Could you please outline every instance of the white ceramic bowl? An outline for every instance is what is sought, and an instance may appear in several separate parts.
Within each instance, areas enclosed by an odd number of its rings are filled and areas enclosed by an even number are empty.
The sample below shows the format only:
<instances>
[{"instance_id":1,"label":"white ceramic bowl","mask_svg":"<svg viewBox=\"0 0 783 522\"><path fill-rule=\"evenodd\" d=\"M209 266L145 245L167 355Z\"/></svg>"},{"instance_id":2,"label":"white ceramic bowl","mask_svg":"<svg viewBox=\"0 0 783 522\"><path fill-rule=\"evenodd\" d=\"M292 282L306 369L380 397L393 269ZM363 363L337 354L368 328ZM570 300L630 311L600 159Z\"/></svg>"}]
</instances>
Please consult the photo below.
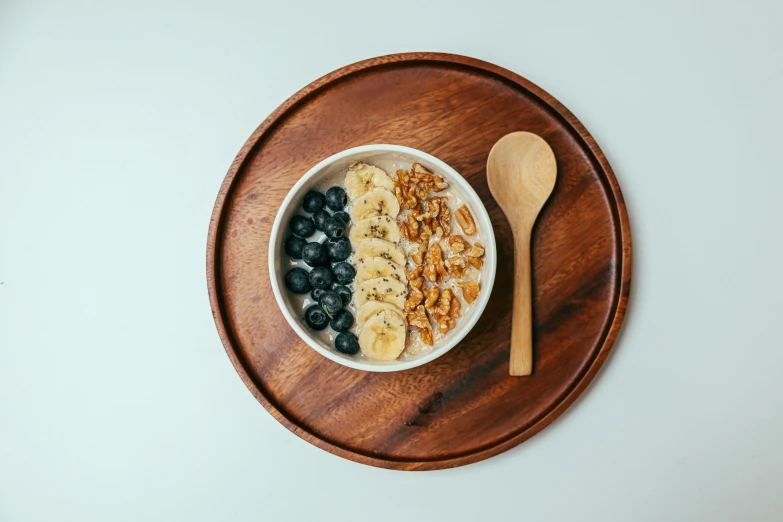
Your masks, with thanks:
<instances>
[{"instance_id":1,"label":"white ceramic bowl","mask_svg":"<svg viewBox=\"0 0 783 522\"><path fill-rule=\"evenodd\" d=\"M430 155L412 148L385 144L356 147L340 152L322 161L310 169L290 190L279 209L272 227L269 248L269 274L275 298L287 322L305 343L324 356L342 365L361 370L377 372L399 371L416 367L436 359L450 350L461 341L476 324L490 297L496 272L497 254L493 228L485 207L468 182L446 163ZM430 349L416 355L405 355L395 361L374 361L359 355L353 356L340 353L308 328L303 320L301 307L284 286L283 278L290 266L282 245L288 233L287 225L293 215L297 213L303 197L308 191L328 181L341 185L349 165L360 160L383 168L391 175L396 167L408 169L415 162L444 177L450 184L450 188L466 202L473 213L480 235L485 247L485 263L481 270L481 290L477 300L468 307L463 303L464 315L457 320L457 327L448 333ZM455 233L459 233L459 226L454 222Z\"/></svg>"}]
</instances>

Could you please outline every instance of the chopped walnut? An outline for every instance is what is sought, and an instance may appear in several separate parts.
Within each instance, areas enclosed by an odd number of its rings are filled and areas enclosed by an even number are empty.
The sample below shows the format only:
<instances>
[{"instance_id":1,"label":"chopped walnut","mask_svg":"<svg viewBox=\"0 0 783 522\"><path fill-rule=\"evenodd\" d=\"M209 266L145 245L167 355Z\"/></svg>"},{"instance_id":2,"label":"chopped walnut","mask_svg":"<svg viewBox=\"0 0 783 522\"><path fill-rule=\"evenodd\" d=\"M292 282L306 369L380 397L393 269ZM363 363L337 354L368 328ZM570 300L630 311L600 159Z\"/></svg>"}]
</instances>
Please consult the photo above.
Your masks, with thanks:
<instances>
[{"instance_id":1,"label":"chopped walnut","mask_svg":"<svg viewBox=\"0 0 783 522\"><path fill-rule=\"evenodd\" d=\"M436 322L439 326L439 330L441 334L447 333L450 327L450 318L446 315L435 315L434 318Z\"/></svg>"},{"instance_id":2,"label":"chopped walnut","mask_svg":"<svg viewBox=\"0 0 783 522\"><path fill-rule=\"evenodd\" d=\"M460 235L454 235L448 238L449 244L453 252L458 253L463 252L466 248L470 248L470 244Z\"/></svg>"},{"instance_id":3,"label":"chopped walnut","mask_svg":"<svg viewBox=\"0 0 783 522\"><path fill-rule=\"evenodd\" d=\"M421 242L416 245L416 250L411 254L411 258L416 265L421 265L423 262L423 255L426 250L426 244L422 244Z\"/></svg>"},{"instance_id":4,"label":"chopped walnut","mask_svg":"<svg viewBox=\"0 0 783 522\"><path fill-rule=\"evenodd\" d=\"M462 288L463 297L468 304L473 303L478 296L479 290L479 283L475 281L469 281L465 282L456 283Z\"/></svg>"},{"instance_id":5,"label":"chopped walnut","mask_svg":"<svg viewBox=\"0 0 783 522\"><path fill-rule=\"evenodd\" d=\"M421 222L421 234L425 237L436 235L440 237L446 237L450 234L451 230L450 220L451 216L451 212L447 204L444 197L435 196L426 202L426 211L422 208L415 208L410 210L416 221ZM408 229L412 226L408 224Z\"/></svg>"},{"instance_id":6,"label":"chopped walnut","mask_svg":"<svg viewBox=\"0 0 783 522\"><path fill-rule=\"evenodd\" d=\"M415 208L418 203L416 192L417 187L411 183L411 179L409 173L404 170L400 169L396 171L394 189L395 194L399 203L402 208L411 209Z\"/></svg>"},{"instance_id":7,"label":"chopped walnut","mask_svg":"<svg viewBox=\"0 0 783 522\"><path fill-rule=\"evenodd\" d=\"M440 226L440 230L436 229L437 235L444 238L449 236L451 232L451 212L446 202L446 198L441 198L439 204L440 202L440 211L438 219Z\"/></svg>"},{"instance_id":8,"label":"chopped walnut","mask_svg":"<svg viewBox=\"0 0 783 522\"><path fill-rule=\"evenodd\" d=\"M426 311L433 315L436 313L437 305L440 294L440 288L437 286L431 286L427 288L425 296L424 306Z\"/></svg>"},{"instance_id":9,"label":"chopped walnut","mask_svg":"<svg viewBox=\"0 0 783 522\"><path fill-rule=\"evenodd\" d=\"M423 266L418 266L416 267L410 271L406 272L406 277L408 281L412 281L419 278L424 268Z\"/></svg>"},{"instance_id":10,"label":"chopped walnut","mask_svg":"<svg viewBox=\"0 0 783 522\"><path fill-rule=\"evenodd\" d=\"M432 327L426 315L425 309L423 305L419 304L416 308L408 312L407 317L409 324L417 328L421 331L421 337L423 342L431 347L433 343L432 332Z\"/></svg>"},{"instance_id":11,"label":"chopped walnut","mask_svg":"<svg viewBox=\"0 0 783 522\"><path fill-rule=\"evenodd\" d=\"M400 226L400 230L403 236L409 241L415 241L419 236L419 222L415 218L415 217L412 213L408 213L407 222L403 222Z\"/></svg>"},{"instance_id":12,"label":"chopped walnut","mask_svg":"<svg viewBox=\"0 0 783 522\"><path fill-rule=\"evenodd\" d=\"M433 334L431 326L429 327L431 328L427 329L421 330L420 335L423 343L431 347L434 343L433 338Z\"/></svg>"},{"instance_id":13,"label":"chopped walnut","mask_svg":"<svg viewBox=\"0 0 783 522\"><path fill-rule=\"evenodd\" d=\"M453 294L451 289L447 288L442 292L438 301L437 306L434 306L431 312L434 315L448 315L450 310L451 302ZM425 309L427 308L425 304Z\"/></svg>"},{"instance_id":14,"label":"chopped walnut","mask_svg":"<svg viewBox=\"0 0 783 522\"><path fill-rule=\"evenodd\" d=\"M426 316L425 309L423 305L418 305L416 308L407 313L407 317L409 324L416 327L425 329L426 328L431 328L429 321Z\"/></svg>"},{"instance_id":15,"label":"chopped walnut","mask_svg":"<svg viewBox=\"0 0 783 522\"><path fill-rule=\"evenodd\" d=\"M441 208L440 201L441 203L441 197L435 196L427 202L427 212L418 212L415 218L419 221L426 219L435 218L439 215Z\"/></svg>"},{"instance_id":16,"label":"chopped walnut","mask_svg":"<svg viewBox=\"0 0 783 522\"><path fill-rule=\"evenodd\" d=\"M428 281L433 282L439 281L440 277L447 275L447 271L444 265L442 255L442 250L439 244L435 242L428 249L424 262L424 275Z\"/></svg>"},{"instance_id":17,"label":"chopped walnut","mask_svg":"<svg viewBox=\"0 0 783 522\"><path fill-rule=\"evenodd\" d=\"M461 311L461 303L455 293L451 300L451 304L449 313L449 317L454 320L461 316L460 309Z\"/></svg>"},{"instance_id":18,"label":"chopped walnut","mask_svg":"<svg viewBox=\"0 0 783 522\"><path fill-rule=\"evenodd\" d=\"M456 212L455 216L462 229L465 234L469 236L474 234L477 230L473 217L470 211L466 205L462 205Z\"/></svg>"},{"instance_id":19,"label":"chopped walnut","mask_svg":"<svg viewBox=\"0 0 783 522\"><path fill-rule=\"evenodd\" d=\"M432 224L433 219L426 219L420 222L422 223L420 225L419 236L423 243L426 241L428 243L434 231Z\"/></svg>"},{"instance_id":20,"label":"chopped walnut","mask_svg":"<svg viewBox=\"0 0 783 522\"><path fill-rule=\"evenodd\" d=\"M413 288L420 290L422 290L424 285L425 280L424 277L419 277L409 281L409 285Z\"/></svg>"},{"instance_id":21,"label":"chopped walnut","mask_svg":"<svg viewBox=\"0 0 783 522\"><path fill-rule=\"evenodd\" d=\"M449 186L447 182L441 177L430 172L418 163L413 163L410 174L410 178L414 183L422 185L430 192L440 192Z\"/></svg>"},{"instance_id":22,"label":"chopped walnut","mask_svg":"<svg viewBox=\"0 0 783 522\"><path fill-rule=\"evenodd\" d=\"M452 256L445 260L444 264L446 267L448 274L456 278L460 278L464 277L467 270L467 263L465 259L459 256Z\"/></svg>"},{"instance_id":23,"label":"chopped walnut","mask_svg":"<svg viewBox=\"0 0 783 522\"><path fill-rule=\"evenodd\" d=\"M421 289L421 287L414 287L412 284L410 294L404 305L404 309L409 312L415 309L417 306L421 304L424 299L424 294ZM423 277L421 282L423 285Z\"/></svg>"},{"instance_id":24,"label":"chopped walnut","mask_svg":"<svg viewBox=\"0 0 783 522\"><path fill-rule=\"evenodd\" d=\"M483 247L480 243L476 242L472 248L467 252L465 253L465 257L468 262L477 269L481 269L483 265L483 258L485 251Z\"/></svg>"},{"instance_id":25,"label":"chopped walnut","mask_svg":"<svg viewBox=\"0 0 783 522\"><path fill-rule=\"evenodd\" d=\"M443 313L438 313L434 315L435 320L438 324L440 333L443 334L447 333L449 329L453 329L456 328L456 320L460 315L460 311L461 305L456 295L451 295L450 289L446 289L440 299L445 299L448 291L449 295L449 310Z\"/></svg>"},{"instance_id":26,"label":"chopped walnut","mask_svg":"<svg viewBox=\"0 0 783 522\"><path fill-rule=\"evenodd\" d=\"M485 251L482 244L477 241L471 249L465 253L465 256L470 257L481 257L484 255Z\"/></svg>"}]
</instances>

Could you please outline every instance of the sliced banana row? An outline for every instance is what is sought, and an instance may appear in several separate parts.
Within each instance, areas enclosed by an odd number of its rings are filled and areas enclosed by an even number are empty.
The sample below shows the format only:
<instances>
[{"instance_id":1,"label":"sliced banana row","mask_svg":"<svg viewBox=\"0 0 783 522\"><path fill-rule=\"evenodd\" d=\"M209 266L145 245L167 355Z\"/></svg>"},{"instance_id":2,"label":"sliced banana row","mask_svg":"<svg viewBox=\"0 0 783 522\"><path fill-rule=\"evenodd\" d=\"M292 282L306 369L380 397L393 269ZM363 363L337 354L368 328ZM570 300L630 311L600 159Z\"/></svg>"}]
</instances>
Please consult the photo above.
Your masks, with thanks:
<instances>
[{"instance_id":1,"label":"sliced banana row","mask_svg":"<svg viewBox=\"0 0 783 522\"><path fill-rule=\"evenodd\" d=\"M371 316L364 324L358 338L362 352L369 358L379 360L394 360L401 354L405 347L406 335L406 328L404 322L397 313L386 310Z\"/></svg>"},{"instance_id":2,"label":"sliced banana row","mask_svg":"<svg viewBox=\"0 0 783 522\"><path fill-rule=\"evenodd\" d=\"M356 320L358 323L363 324L371 317L385 311L389 311L397 314L402 321L407 325L407 322L402 312L395 306L391 304L378 301L369 301L364 304L358 312Z\"/></svg>"},{"instance_id":3,"label":"sliced banana row","mask_svg":"<svg viewBox=\"0 0 783 522\"><path fill-rule=\"evenodd\" d=\"M351 220L356 223L368 218L376 216L388 216L392 219L396 218L400 210L400 205L394 193L390 190L386 188L374 188L353 200L351 205L350 214Z\"/></svg>"},{"instance_id":4,"label":"sliced banana row","mask_svg":"<svg viewBox=\"0 0 783 522\"><path fill-rule=\"evenodd\" d=\"M354 223L349 233L349 239L354 244L358 244L361 240L375 238L395 243L399 242L401 234L399 228L394 219L386 215L382 216L376 216L367 218Z\"/></svg>"},{"instance_id":5,"label":"sliced banana row","mask_svg":"<svg viewBox=\"0 0 783 522\"><path fill-rule=\"evenodd\" d=\"M407 325L403 311L407 293L407 282L404 270L406 259L404 252L397 244L400 239L400 230L395 220L401 209L394 193L394 182L382 169L360 162L350 166L345 181L345 189L351 201L350 214L353 225L348 235L354 251L353 262L356 268L354 302L357 308L357 320L359 344L363 354L373 360L395 360L405 348Z\"/></svg>"},{"instance_id":6,"label":"sliced banana row","mask_svg":"<svg viewBox=\"0 0 783 522\"><path fill-rule=\"evenodd\" d=\"M348 170L345 180L345 190L350 200L353 201L373 188L385 188L391 191L394 191L394 181L381 169L362 162L358 162L351 165Z\"/></svg>"},{"instance_id":7,"label":"sliced banana row","mask_svg":"<svg viewBox=\"0 0 783 522\"><path fill-rule=\"evenodd\" d=\"M351 243L354 248L354 264L358 266L365 259L373 257L380 257L391 261L403 267L406 261L404 251L396 245L387 241L375 238L360 240L358 243Z\"/></svg>"},{"instance_id":8,"label":"sliced banana row","mask_svg":"<svg viewBox=\"0 0 783 522\"><path fill-rule=\"evenodd\" d=\"M367 257L357 263L355 281L357 285L367 280L377 278L389 278L401 282L406 281L405 271L401 266L394 262L382 257Z\"/></svg>"},{"instance_id":9,"label":"sliced banana row","mask_svg":"<svg viewBox=\"0 0 783 522\"><path fill-rule=\"evenodd\" d=\"M360 307L370 301L378 301L391 304L402 310L406 299L406 285L399 281L385 277L370 279L358 284L354 295L356 307Z\"/></svg>"}]
</instances>

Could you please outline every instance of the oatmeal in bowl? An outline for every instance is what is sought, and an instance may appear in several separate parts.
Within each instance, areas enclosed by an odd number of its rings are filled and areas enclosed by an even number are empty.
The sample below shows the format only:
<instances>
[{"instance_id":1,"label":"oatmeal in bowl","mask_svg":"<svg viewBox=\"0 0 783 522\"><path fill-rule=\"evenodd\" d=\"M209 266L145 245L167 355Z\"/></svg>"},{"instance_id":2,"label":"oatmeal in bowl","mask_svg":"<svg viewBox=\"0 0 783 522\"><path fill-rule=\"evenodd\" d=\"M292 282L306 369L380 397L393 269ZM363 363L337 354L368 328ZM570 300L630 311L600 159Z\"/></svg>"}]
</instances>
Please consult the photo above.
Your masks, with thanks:
<instances>
[{"instance_id":1,"label":"oatmeal in bowl","mask_svg":"<svg viewBox=\"0 0 783 522\"><path fill-rule=\"evenodd\" d=\"M287 195L273 224L269 249L270 278L275 297L288 323L309 346L328 358L346 366L369 371L396 371L419 366L441 356L460 342L479 319L491 292L497 262L494 235L486 209L469 184L443 161L414 149L392 145L370 145L346 150L323 161L306 173Z\"/></svg>"}]
</instances>

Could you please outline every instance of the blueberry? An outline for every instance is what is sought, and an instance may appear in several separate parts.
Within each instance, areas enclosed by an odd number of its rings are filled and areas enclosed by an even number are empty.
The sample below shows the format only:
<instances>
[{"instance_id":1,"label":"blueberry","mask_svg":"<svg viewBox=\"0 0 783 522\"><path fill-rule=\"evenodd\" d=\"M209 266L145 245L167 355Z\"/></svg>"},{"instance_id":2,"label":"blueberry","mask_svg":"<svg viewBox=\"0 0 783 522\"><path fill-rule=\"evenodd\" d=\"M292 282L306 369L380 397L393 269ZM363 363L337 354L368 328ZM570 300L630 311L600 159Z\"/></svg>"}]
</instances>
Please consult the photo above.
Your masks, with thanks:
<instances>
[{"instance_id":1,"label":"blueberry","mask_svg":"<svg viewBox=\"0 0 783 522\"><path fill-rule=\"evenodd\" d=\"M330 214L325 210L319 210L313 214L314 227L318 230L323 231L325 227L326 222L331 218Z\"/></svg>"},{"instance_id":2,"label":"blueberry","mask_svg":"<svg viewBox=\"0 0 783 522\"><path fill-rule=\"evenodd\" d=\"M314 213L324 208L325 202L325 197L322 193L315 191L310 191L304 196L303 205L304 210L310 213Z\"/></svg>"},{"instance_id":3,"label":"blueberry","mask_svg":"<svg viewBox=\"0 0 783 522\"><path fill-rule=\"evenodd\" d=\"M339 352L350 355L353 355L359 352L360 346L357 337L353 334L349 332L345 332L338 334L335 340L335 347Z\"/></svg>"},{"instance_id":4,"label":"blueberry","mask_svg":"<svg viewBox=\"0 0 783 522\"><path fill-rule=\"evenodd\" d=\"M349 257L351 253L351 243L347 237L344 236L338 239L326 239L325 246L329 256L332 261L343 261Z\"/></svg>"},{"instance_id":5,"label":"blueberry","mask_svg":"<svg viewBox=\"0 0 783 522\"><path fill-rule=\"evenodd\" d=\"M343 226L346 227L350 224L350 217L348 213L343 211L339 212L337 212L331 216L336 219L337 219L342 222Z\"/></svg>"},{"instance_id":6,"label":"blueberry","mask_svg":"<svg viewBox=\"0 0 783 522\"><path fill-rule=\"evenodd\" d=\"M303 247L302 258L305 262L307 264L312 267L321 266L326 266L330 260L326 249L321 243L315 242L310 242Z\"/></svg>"},{"instance_id":7,"label":"blueberry","mask_svg":"<svg viewBox=\"0 0 783 522\"><path fill-rule=\"evenodd\" d=\"M321 306L314 304L307 308L304 313L304 320L309 327L314 330L323 330L329 323L330 319L322 308Z\"/></svg>"},{"instance_id":8,"label":"blueberry","mask_svg":"<svg viewBox=\"0 0 783 522\"><path fill-rule=\"evenodd\" d=\"M294 235L290 235L285 241L284 247L286 254L292 258L297 260L302 258L302 254L304 247L307 243L306 239L301 238Z\"/></svg>"},{"instance_id":9,"label":"blueberry","mask_svg":"<svg viewBox=\"0 0 783 522\"><path fill-rule=\"evenodd\" d=\"M352 265L344 261L336 263L332 268L332 271L334 275L334 279L338 284L343 285L350 283L354 278L356 274L356 271Z\"/></svg>"},{"instance_id":10,"label":"blueberry","mask_svg":"<svg viewBox=\"0 0 783 522\"><path fill-rule=\"evenodd\" d=\"M314 267L309 274L309 284L314 288L321 289L325 289L329 287L334 279L332 273L327 267Z\"/></svg>"},{"instance_id":11,"label":"blueberry","mask_svg":"<svg viewBox=\"0 0 783 522\"><path fill-rule=\"evenodd\" d=\"M330 322L330 325L332 329L338 332L345 332L349 330L354 323L354 318L350 311L346 310L341 310L333 316Z\"/></svg>"},{"instance_id":12,"label":"blueberry","mask_svg":"<svg viewBox=\"0 0 783 522\"><path fill-rule=\"evenodd\" d=\"M315 231L315 224L311 218L299 215L296 215L290 220L289 227L294 234L303 238L309 238Z\"/></svg>"},{"instance_id":13,"label":"blueberry","mask_svg":"<svg viewBox=\"0 0 783 522\"><path fill-rule=\"evenodd\" d=\"M340 187L335 186L327 190L325 197L325 203L332 211L339 211L344 209L347 203L347 193Z\"/></svg>"},{"instance_id":14,"label":"blueberry","mask_svg":"<svg viewBox=\"0 0 783 522\"><path fill-rule=\"evenodd\" d=\"M315 288L311 291L310 295L311 299L313 299L317 303L320 297L325 291L324 289L316 288Z\"/></svg>"},{"instance_id":15,"label":"blueberry","mask_svg":"<svg viewBox=\"0 0 783 522\"><path fill-rule=\"evenodd\" d=\"M342 285L337 285L331 290L338 294L341 298L343 306L347 306L351 302L352 294L351 290L347 287Z\"/></svg>"},{"instance_id":16,"label":"blueberry","mask_svg":"<svg viewBox=\"0 0 783 522\"><path fill-rule=\"evenodd\" d=\"M310 284L308 274L308 272L302 268L296 267L288 271L284 277L284 281L287 288L294 293L299 294L307 293L310 289Z\"/></svg>"},{"instance_id":17,"label":"blueberry","mask_svg":"<svg viewBox=\"0 0 783 522\"><path fill-rule=\"evenodd\" d=\"M339 295L332 291L325 291L320 297L319 304L330 318L336 315L343 307L342 300Z\"/></svg>"},{"instance_id":18,"label":"blueberry","mask_svg":"<svg viewBox=\"0 0 783 522\"><path fill-rule=\"evenodd\" d=\"M331 217L326 220L324 227L324 232L328 238L333 239L337 239L344 236L344 226L340 220Z\"/></svg>"}]
</instances>

